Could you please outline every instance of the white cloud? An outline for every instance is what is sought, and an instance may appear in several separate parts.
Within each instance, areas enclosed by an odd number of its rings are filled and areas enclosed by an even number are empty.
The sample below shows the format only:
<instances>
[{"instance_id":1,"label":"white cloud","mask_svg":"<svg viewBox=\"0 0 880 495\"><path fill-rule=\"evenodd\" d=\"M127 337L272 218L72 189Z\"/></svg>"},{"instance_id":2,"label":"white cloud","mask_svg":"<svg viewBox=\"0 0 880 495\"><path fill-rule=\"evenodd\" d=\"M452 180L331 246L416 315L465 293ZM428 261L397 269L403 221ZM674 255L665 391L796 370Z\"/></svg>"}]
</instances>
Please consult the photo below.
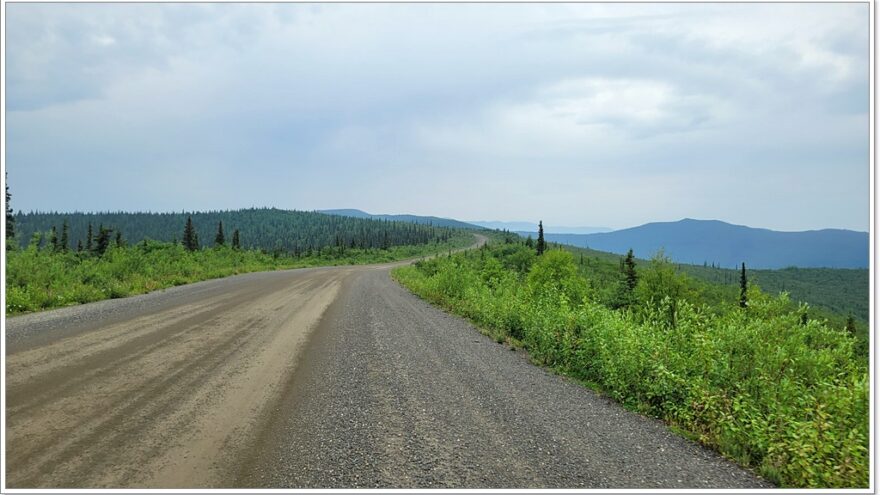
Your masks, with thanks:
<instances>
[{"instance_id":1,"label":"white cloud","mask_svg":"<svg viewBox=\"0 0 880 495\"><path fill-rule=\"evenodd\" d=\"M103 46L110 46L115 44L116 40L112 36L104 35L93 35L93 42L98 45Z\"/></svg>"}]
</instances>

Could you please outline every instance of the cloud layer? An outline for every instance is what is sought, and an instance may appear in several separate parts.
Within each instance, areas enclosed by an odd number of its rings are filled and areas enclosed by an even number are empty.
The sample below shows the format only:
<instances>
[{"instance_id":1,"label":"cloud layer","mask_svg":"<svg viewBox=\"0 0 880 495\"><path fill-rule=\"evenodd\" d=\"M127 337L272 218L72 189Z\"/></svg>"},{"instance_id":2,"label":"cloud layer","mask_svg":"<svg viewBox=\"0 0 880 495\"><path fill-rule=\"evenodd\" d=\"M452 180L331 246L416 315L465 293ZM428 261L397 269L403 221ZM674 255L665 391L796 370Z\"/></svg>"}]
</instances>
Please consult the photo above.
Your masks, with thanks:
<instances>
[{"instance_id":1,"label":"cloud layer","mask_svg":"<svg viewBox=\"0 0 880 495\"><path fill-rule=\"evenodd\" d=\"M405 212L457 217L625 227L649 221L696 217L788 230L829 227L867 230L869 214L868 6L859 4L356 4L140 4L11 4L7 6L7 163L15 208L50 210L181 210L269 205L302 209L356 207L375 212Z\"/></svg>"}]
</instances>

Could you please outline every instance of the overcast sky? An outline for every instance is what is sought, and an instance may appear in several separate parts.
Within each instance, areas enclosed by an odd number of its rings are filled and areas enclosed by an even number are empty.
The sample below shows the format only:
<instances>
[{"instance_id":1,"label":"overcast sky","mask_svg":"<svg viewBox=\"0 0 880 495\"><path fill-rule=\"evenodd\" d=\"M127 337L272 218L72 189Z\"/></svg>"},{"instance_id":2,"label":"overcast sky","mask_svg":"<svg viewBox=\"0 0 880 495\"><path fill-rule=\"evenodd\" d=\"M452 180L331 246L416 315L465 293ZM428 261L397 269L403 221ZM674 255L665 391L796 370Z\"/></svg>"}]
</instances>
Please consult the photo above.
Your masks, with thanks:
<instances>
[{"instance_id":1,"label":"overcast sky","mask_svg":"<svg viewBox=\"0 0 880 495\"><path fill-rule=\"evenodd\" d=\"M624 227L691 216L788 231L830 227L869 230L869 12L867 4L312 4L10 4L6 4L6 163L15 210L193 210L269 206L294 209L358 208L374 213L414 213L470 220L543 220L548 224Z\"/></svg>"}]
</instances>

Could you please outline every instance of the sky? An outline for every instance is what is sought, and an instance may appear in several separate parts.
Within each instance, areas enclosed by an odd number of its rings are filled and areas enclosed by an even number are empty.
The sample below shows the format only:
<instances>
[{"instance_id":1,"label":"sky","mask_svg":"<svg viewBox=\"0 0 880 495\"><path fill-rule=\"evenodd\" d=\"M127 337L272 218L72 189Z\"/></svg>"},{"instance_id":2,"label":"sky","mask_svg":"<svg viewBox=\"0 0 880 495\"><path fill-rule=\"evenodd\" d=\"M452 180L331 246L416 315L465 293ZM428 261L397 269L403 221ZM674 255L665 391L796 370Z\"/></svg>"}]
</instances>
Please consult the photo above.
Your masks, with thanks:
<instances>
[{"instance_id":1,"label":"sky","mask_svg":"<svg viewBox=\"0 0 880 495\"><path fill-rule=\"evenodd\" d=\"M649 222L697 218L782 230L839 228L869 230L869 4L40 4L6 3L5 101L6 131L5 163L15 211L182 211L268 206L299 210L357 208L373 213L411 213L469 220L542 221L548 224L624 228Z\"/></svg>"}]
</instances>

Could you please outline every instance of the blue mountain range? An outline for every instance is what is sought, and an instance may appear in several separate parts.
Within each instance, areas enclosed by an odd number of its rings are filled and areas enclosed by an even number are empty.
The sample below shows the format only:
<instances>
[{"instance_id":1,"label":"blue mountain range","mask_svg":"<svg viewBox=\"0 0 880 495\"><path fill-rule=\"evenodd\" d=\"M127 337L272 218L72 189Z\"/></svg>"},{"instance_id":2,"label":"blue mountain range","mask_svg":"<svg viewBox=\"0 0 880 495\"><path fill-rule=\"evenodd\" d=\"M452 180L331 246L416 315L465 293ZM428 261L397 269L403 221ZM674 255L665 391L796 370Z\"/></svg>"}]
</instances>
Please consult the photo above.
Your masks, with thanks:
<instances>
[{"instance_id":1,"label":"blue mountain range","mask_svg":"<svg viewBox=\"0 0 880 495\"><path fill-rule=\"evenodd\" d=\"M744 261L748 267L772 269L790 267L865 268L869 267L869 233L838 229L829 229L794 232L786 232L735 225L716 220L697 220L689 218L674 222L658 222L605 233L579 234L545 233L547 241L621 254L631 249L638 258L649 258L662 249L667 256L678 263L699 264L707 263L728 268L738 267ZM536 236L535 232L524 232L519 234Z\"/></svg>"}]
</instances>

